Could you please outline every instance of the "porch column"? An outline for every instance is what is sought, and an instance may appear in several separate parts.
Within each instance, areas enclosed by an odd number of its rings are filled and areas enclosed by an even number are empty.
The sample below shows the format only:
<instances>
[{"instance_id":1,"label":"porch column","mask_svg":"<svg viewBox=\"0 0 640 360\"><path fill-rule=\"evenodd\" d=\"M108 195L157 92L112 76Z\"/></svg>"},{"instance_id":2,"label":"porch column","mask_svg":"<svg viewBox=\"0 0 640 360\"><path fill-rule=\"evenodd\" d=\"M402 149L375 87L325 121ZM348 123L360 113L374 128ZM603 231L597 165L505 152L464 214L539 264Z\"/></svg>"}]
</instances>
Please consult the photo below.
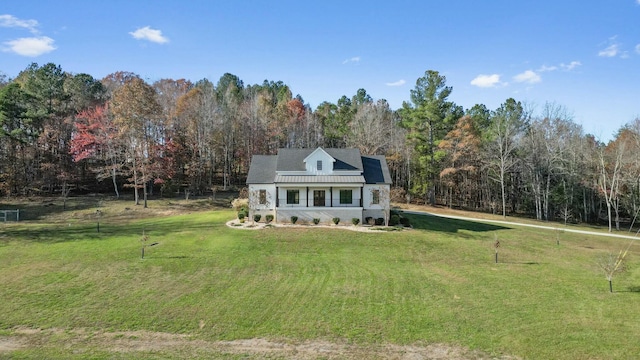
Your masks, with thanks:
<instances>
[{"instance_id":1,"label":"porch column","mask_svg":"<svg viewBox=\"0 0 640 360\"><path fill-rule=\"evenodd\" d=\"M360 200L360 207L363 207L364 200L363 197L363 187L360 187L360 195L361 193Z\"/></svg>"},{"instance_id":2,"label":"porch column","mask_svg":"<svg viewBox=\"0 0 640 360\"><path fill-rule=\"evenodd\" d=\"M309 207L309 187L306 187L306 207Z\"/></svg>"},{"instance_id":3,"label":"porch column","mask_svg":"<svg viewBox=\"0 0 640 360\"><path fill-rule=\"evenodd\" d=\"M332 191L333 187L330 187L330 207L333 207L333 195Z\"/></svg>"}]
</instances>

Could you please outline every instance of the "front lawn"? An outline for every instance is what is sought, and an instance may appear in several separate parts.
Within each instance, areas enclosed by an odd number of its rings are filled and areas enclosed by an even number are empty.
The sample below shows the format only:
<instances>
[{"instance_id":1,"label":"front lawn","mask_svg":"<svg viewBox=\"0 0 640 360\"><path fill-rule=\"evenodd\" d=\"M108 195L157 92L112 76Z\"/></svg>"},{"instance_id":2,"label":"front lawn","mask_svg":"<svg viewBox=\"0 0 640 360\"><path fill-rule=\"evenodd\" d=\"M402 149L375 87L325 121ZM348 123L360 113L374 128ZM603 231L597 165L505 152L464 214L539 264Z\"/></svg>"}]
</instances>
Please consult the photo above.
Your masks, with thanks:
<instances>
[{"instance_id":1,"label":"front lawn","mask_svg":"<svg viewBox=\"0 0 640 360\"><path fill-rule=\"evenodd\" d=\"M13 348L0 349L0 357L31 358L179 357L186 352L196 357L242 357L202 346L208 344L244 339L263 339L285 342L321 341L375 348L388 344L423 346L445 344L496 356L503 355L536 359L630 359L640 354L640 305L640 244L633 245L627 272L614 277L614 293L609 293L607 282L594 263L600 254L619 251L628 241L564 233L558 247L554 232L408 214L415 230L371 233L322 228L269 228L257 231L228 228L224 223L236 215L228 209L179 215L161 215L130 221L105 216L97 233L96 219L79 217L78 221L40 219L0 225L0 344L15 340ZM107 331L128 338L139 332L170 335L191 340L179 347L122 349L115 346L118 336L111 341L92 341ZM142 231L158 246L148 247L144 259L140 257ZM500 239L499 264L494 263L494 241Z\"/></svg>"}]
</instances>

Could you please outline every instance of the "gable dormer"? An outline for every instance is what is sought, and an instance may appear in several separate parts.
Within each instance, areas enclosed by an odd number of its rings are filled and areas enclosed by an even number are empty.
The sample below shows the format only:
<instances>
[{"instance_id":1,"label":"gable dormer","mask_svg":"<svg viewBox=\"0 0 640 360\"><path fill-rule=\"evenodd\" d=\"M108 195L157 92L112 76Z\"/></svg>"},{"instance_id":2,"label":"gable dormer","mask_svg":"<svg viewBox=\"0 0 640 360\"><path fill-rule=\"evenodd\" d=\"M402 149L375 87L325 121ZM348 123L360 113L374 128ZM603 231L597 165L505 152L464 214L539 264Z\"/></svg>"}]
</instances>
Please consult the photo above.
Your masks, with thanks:
<instances>
[{"instance_id":1,"label":"gable dormer","mask_svg":"<svg viewBox=\"0 0 640 360\"><path fill-rule=\"evenodd\" d=\"M310 154L303 160L305 164L306 172L311 175L332 175L333 173L334 163L337 161L323 149L319 147Z\"/></svg>"}]
</instances>

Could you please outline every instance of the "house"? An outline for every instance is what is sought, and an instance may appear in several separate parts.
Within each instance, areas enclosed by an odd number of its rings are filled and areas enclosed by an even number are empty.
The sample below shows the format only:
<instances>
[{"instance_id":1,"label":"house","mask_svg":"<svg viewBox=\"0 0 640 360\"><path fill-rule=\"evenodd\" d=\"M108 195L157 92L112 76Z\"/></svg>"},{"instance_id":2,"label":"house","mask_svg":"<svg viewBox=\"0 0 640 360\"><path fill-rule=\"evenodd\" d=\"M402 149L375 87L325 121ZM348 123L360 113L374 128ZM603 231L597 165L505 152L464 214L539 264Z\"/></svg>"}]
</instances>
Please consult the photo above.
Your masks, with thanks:
<instances>
[{"instance_id":1,"label":"house","mask_svg":"<svg viewBox=\"0 0 640 360\"><path fill-rule=\"evenodd\" d=\"M359 219L361 223L368 218L375 219L379 218L388 219L389 213L390 189L391 179L386 161L384 156L363 156L358 149L319 148L315 149L279 149L277 155L254 155L252 159L247 180L249 191L249 215L252 219L254 214L261 214L263 219L267 214L272 214L275 221L286 222L293 216L309 221L317 218L324 222L330 221L337 216L343 222L350 222L354 218Z\"/></svg>"}]
</instances>

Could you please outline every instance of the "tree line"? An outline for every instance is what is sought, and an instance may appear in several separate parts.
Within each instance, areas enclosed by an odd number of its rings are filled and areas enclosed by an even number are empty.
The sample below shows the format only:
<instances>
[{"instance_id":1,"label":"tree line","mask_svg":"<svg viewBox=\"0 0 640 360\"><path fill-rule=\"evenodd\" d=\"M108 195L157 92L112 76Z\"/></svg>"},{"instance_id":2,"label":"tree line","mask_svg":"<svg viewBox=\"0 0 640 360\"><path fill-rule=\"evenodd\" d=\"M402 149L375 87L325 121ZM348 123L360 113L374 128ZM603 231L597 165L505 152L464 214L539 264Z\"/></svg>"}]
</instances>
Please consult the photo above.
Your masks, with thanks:
<instances>
[{"instance_id":1,"label":"tree line","mask_svg":"<svg viewBox=\"0 0 640 360\"><path fill-rule=\"evenodd\" d=\"M126 189L134 194L136 203L145 202L149 195L203 194L222 189L243 187L252 154L275 154L278 148L353 147L365 154L385 155L392 175L394 201L436 204L479 211L529 216L541 220L562 220L566 222L608 223L610 229L633 224L640 209L640 119L621 127L613 140L605 144L582 130L565 107L549 102L538 109L509 97L495 110L480 103L466 110L449 99L453 90L437 71L429 70L418 80L400 109L392 110L386 100L375 100L362 88L351 97L344 95L335 102L324 101L314 109L281 81L265 81L261 84L246 85L237 76L226 73L215 83L205 78L198 81L163 79L150 83L131 72L116 72L98 80L87 74L73 74L52 63L40 66L34 62L12 79L0 76L0 193L5 196L99 192L113 192L117 198Z\"/></svg>"}]
</instances>

